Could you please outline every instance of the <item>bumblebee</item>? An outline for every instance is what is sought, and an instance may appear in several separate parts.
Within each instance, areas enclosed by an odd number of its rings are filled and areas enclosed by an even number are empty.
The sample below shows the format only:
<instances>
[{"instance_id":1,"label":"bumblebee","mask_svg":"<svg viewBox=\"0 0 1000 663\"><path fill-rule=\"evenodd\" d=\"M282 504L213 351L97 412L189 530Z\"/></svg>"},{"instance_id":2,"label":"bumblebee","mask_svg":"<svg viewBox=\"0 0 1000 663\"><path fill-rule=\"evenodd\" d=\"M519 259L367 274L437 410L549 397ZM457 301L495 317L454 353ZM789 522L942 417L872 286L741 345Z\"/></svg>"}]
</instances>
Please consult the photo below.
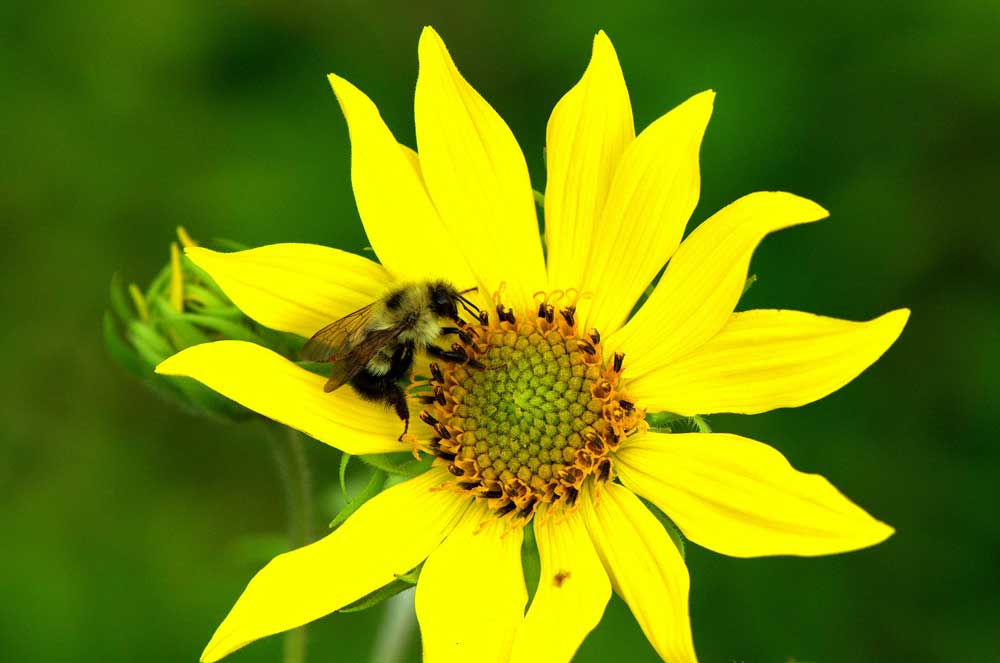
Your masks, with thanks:
<instances>
[{"instance_id":1,"label":"bumblebee","mask_svg":"<svg viewBox=\"0 0 1000 663\"><path fill-rule=\"evenodd\" d=\"M459 307L471 314L478 314L479 309L464 296L476 288L459 291L446 281L429 281L400 286L374 302L331 323L314 334L303 347L300 354L301 360L332 363L332 373L324 387L324 392L331 392L348 383L361 398L391 406L405 426L399 440L408 432L409 412L404 391L398 382L408 375L415 352L425 351L430 356L452 362L465 363L472 361L458 344L447 351L434 344L440 336L458 335L468 342L468 333L461 328L465 324L459 316Z\"/></svg>"}]
</instances>

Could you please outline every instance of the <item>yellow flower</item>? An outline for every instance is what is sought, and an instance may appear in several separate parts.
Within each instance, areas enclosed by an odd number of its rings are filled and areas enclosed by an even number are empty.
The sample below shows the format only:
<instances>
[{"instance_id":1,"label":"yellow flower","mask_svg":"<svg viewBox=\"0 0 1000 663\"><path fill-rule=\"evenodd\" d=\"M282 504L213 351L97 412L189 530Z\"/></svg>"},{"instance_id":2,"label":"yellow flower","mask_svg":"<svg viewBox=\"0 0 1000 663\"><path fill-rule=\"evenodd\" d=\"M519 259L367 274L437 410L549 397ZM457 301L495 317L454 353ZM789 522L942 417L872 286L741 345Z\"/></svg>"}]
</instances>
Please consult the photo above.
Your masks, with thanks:
<instances>
[{"instance_id":1,"label":"yellow flower","mask_svg":"<svg viewBox=\"0 0 1000 663\"><path fill-rule=\"evenodd\" d=\"M762 443L729 434L652 433L642 419L647 411L692 415L722 412L755 413L812 402L843 386L883 354L901 332L909 311L894 311L868 322L851 322L787 310L735 312L755 246L768 232L828 216L819 205L787 193L752 193L721 210L680 241L699 194L699 147L714 104L712 92L698 94L635 135L629 99L616 54L602 31L582 80L559 101L548 122L544 255L526 162L508 126L459 73L439 36L429 27L421 34L415 107L418 154L398 144L369 98L345 80L329 76L351 131L353 189L367 235L382 264L332 248L288 243L228 254L193 247L187 252L248 315L267 326L309 337L322 326L383 296L395 282L443 278L464 288L476 283L490 317L459 344L486 368L440 363L410 396L412 409L426 411L410 425L422 448L438 456L431 469L374 497L323 540L277 557L254 577L205 650L202 661L215 661L256 639L304 624L346 606L423 563L415 605L427 661L567 661L599 621L613 589L625 600L659 656L673 663L695 661L688 611L689 577L679 550L640 496L663 510L692 542L735 557L834 554L880 543L894 531L853 504L821 476L797 472L778 451ZM324 394L324 379L255 344L227 340L189 348L161 364L159 373L190 376L245 406L353 455L399 452L401 423L395 414L358 398L348 387ZM541 558L541 578L530 607L521 566L522 525L531 518ZM640 311L629 314L666 261L670 262Z\"/></svg>"}]
</instances>

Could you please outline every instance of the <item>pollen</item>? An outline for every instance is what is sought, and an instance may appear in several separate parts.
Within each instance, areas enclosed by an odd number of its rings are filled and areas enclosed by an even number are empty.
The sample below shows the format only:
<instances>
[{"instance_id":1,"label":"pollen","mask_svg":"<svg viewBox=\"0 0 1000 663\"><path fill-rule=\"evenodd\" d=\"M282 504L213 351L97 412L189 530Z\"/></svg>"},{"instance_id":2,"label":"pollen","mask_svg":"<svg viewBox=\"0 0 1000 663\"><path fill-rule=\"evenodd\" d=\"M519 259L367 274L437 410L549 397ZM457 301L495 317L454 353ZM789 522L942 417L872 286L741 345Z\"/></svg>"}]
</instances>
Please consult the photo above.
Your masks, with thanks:
<instances>
[{"instance_id":1,"label":"pollen","mask_svg":"<svg viewBox=\"0 0 1000 663\"><path fill-rule=\"evenodd\" d=\"M497 516L510 516L518 524L529 521L540 504L572 509L585 481L591 479L601 484L614 478L613 455L622 440L642 427L645 413L623 394L624 355L616 354L607 359L603 356L600 333L594 329L580 331L574 304L556 308L562 292L538 297L537 307L519 314L496 300L495 312L482 312L475 324L466 324L454 351L469 358L465 363L432 363L428 382L413 385L423 390L421 420L434 430L430 450L454 477L454 487L486 501Z\"/></svg>"}]
</instances>

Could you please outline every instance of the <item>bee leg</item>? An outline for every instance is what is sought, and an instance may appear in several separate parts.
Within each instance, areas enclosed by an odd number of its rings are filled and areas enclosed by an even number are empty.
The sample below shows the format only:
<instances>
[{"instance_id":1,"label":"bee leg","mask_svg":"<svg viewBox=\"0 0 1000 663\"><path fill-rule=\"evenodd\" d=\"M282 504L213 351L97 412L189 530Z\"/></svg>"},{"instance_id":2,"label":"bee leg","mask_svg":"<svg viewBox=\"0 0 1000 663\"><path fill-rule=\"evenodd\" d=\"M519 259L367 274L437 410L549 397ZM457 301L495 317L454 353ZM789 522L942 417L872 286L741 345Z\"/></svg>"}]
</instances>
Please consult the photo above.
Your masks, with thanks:
<instances>
[{"instance_id":1,"label":"bee leg","mask_svg":"<svg viewBox=\"0 0 1000 663\"><path fill-rule=\"evenodd\" d=\"M400 442L407 435L410 416L405 394L404 390L400 386L394 382L387 382L386 387L386 401L393 406L395 412L399 418L404 424L404 428L398 439Z\"/></svg>"},{"instance_id":2,"label":"bee leg","mask_svg":"<svg viewBox=\"0 0 1000 663\"><path fill-rule=\"evenodd\" d=\"M375 375L366 369L358 373L350 382L356 393L366 401L379 402L392 407L399 418L404 424L404 429L399 441L408 433L409 413L405 392L391 375Z\"/></svg>"},{"instance_id":3,"label":"bee leg","mask_svg":"<svg viewBox=\"0 0 1000 663\"><path fill-rule=\"evenodd\" d=\"M407 342L399 345L390 359L390 366L385 378L393 382L402 378L409 370L412 364L414 348L413 342Z\"/></svg>"},{"instance_id":4,"label":"bee leg","mask_svg":"<svg viewBox=\"0 0 1000 663\"><path fill-rule=\"evenodd\" d=\"M445 350L430 343L426 348L427 355L455 363L466 363L468 360L468 356L464 351L460 352L453 350Z\"/></svg>"},{"instance_id":5,"label":"bee leg","mask_svg":"<svg viewBox=\"0 0 1000 663\"><path fill-rule=\"evenodd\" d=\"M450 335L454 334L459 336L462 341L467 344L471 344L473 340L472 336L468 331L455 327L442 327L439 331L441 335Z\"/></svg>"}]
</instances>

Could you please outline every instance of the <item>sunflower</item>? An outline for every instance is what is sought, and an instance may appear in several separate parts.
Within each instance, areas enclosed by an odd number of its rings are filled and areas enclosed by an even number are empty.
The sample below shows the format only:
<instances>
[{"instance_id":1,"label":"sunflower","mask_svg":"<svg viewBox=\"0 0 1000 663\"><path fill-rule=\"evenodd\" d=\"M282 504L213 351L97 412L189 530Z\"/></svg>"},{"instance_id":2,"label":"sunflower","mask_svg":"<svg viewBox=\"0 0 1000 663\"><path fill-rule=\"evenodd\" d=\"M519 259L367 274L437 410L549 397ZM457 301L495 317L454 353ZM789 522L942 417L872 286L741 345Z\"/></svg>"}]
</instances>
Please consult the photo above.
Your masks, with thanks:
<instances>
[{"instance_id":1,"label":"sunflower","mask_svg":"<svg viewBox=\"0 0 1000 663\"><path fill-rule=\"evenodd\" d=\"M251 317L268 327L309 337L328 323L384 296L394 286L440 278L464 288L475 284L482 314L454 346L473 361L425 363L414 375L407 396L421 417L411 425L412 443L435 458L429 469L378 494L323 540L276 557L253 578L204 651L202 661L215 661L257 639L307 623L356 601L422 564L415 599L426 661L567 661L599 621L613 590L622 597L660 657L674 663L696 661L688 610L689 577L682 556L648 503L667 514L689 540L727 556L825 555L881 543L894 531L855 505L819 475L800 473L771 446L731 434L654 432L646 422L647 412L691 416L723 412L751 414L813 402L846 384L883 354L901 332L909 313L899 309L867 322L852 322L788 310L736 311L755 246L771 231L826 218L823 207L785 192L750 193L716 213L680 241L700 193L698 150L713 107L713 92L697 94L635 135L630 102L616 53L603 31L595 37L591 61L579 83L558 102L548 122L544 249L525 158L506 123L460 75L438 33L427 27L420 37L415 112L418 153L398 143L370 99L338 75L328 77L350 127L352 183L360 216L379 262L331 248L283 243L229 254L191 247L186 253ZM189 376L243 405L352 455L407 451L398 416L343 389L324 394L324 379L260 345L222 340L186 349L158 366L159 373ZM521 557L524 525L530 521L539 550L542 573L529 607Z\"/></svg>"}]
</instances>

